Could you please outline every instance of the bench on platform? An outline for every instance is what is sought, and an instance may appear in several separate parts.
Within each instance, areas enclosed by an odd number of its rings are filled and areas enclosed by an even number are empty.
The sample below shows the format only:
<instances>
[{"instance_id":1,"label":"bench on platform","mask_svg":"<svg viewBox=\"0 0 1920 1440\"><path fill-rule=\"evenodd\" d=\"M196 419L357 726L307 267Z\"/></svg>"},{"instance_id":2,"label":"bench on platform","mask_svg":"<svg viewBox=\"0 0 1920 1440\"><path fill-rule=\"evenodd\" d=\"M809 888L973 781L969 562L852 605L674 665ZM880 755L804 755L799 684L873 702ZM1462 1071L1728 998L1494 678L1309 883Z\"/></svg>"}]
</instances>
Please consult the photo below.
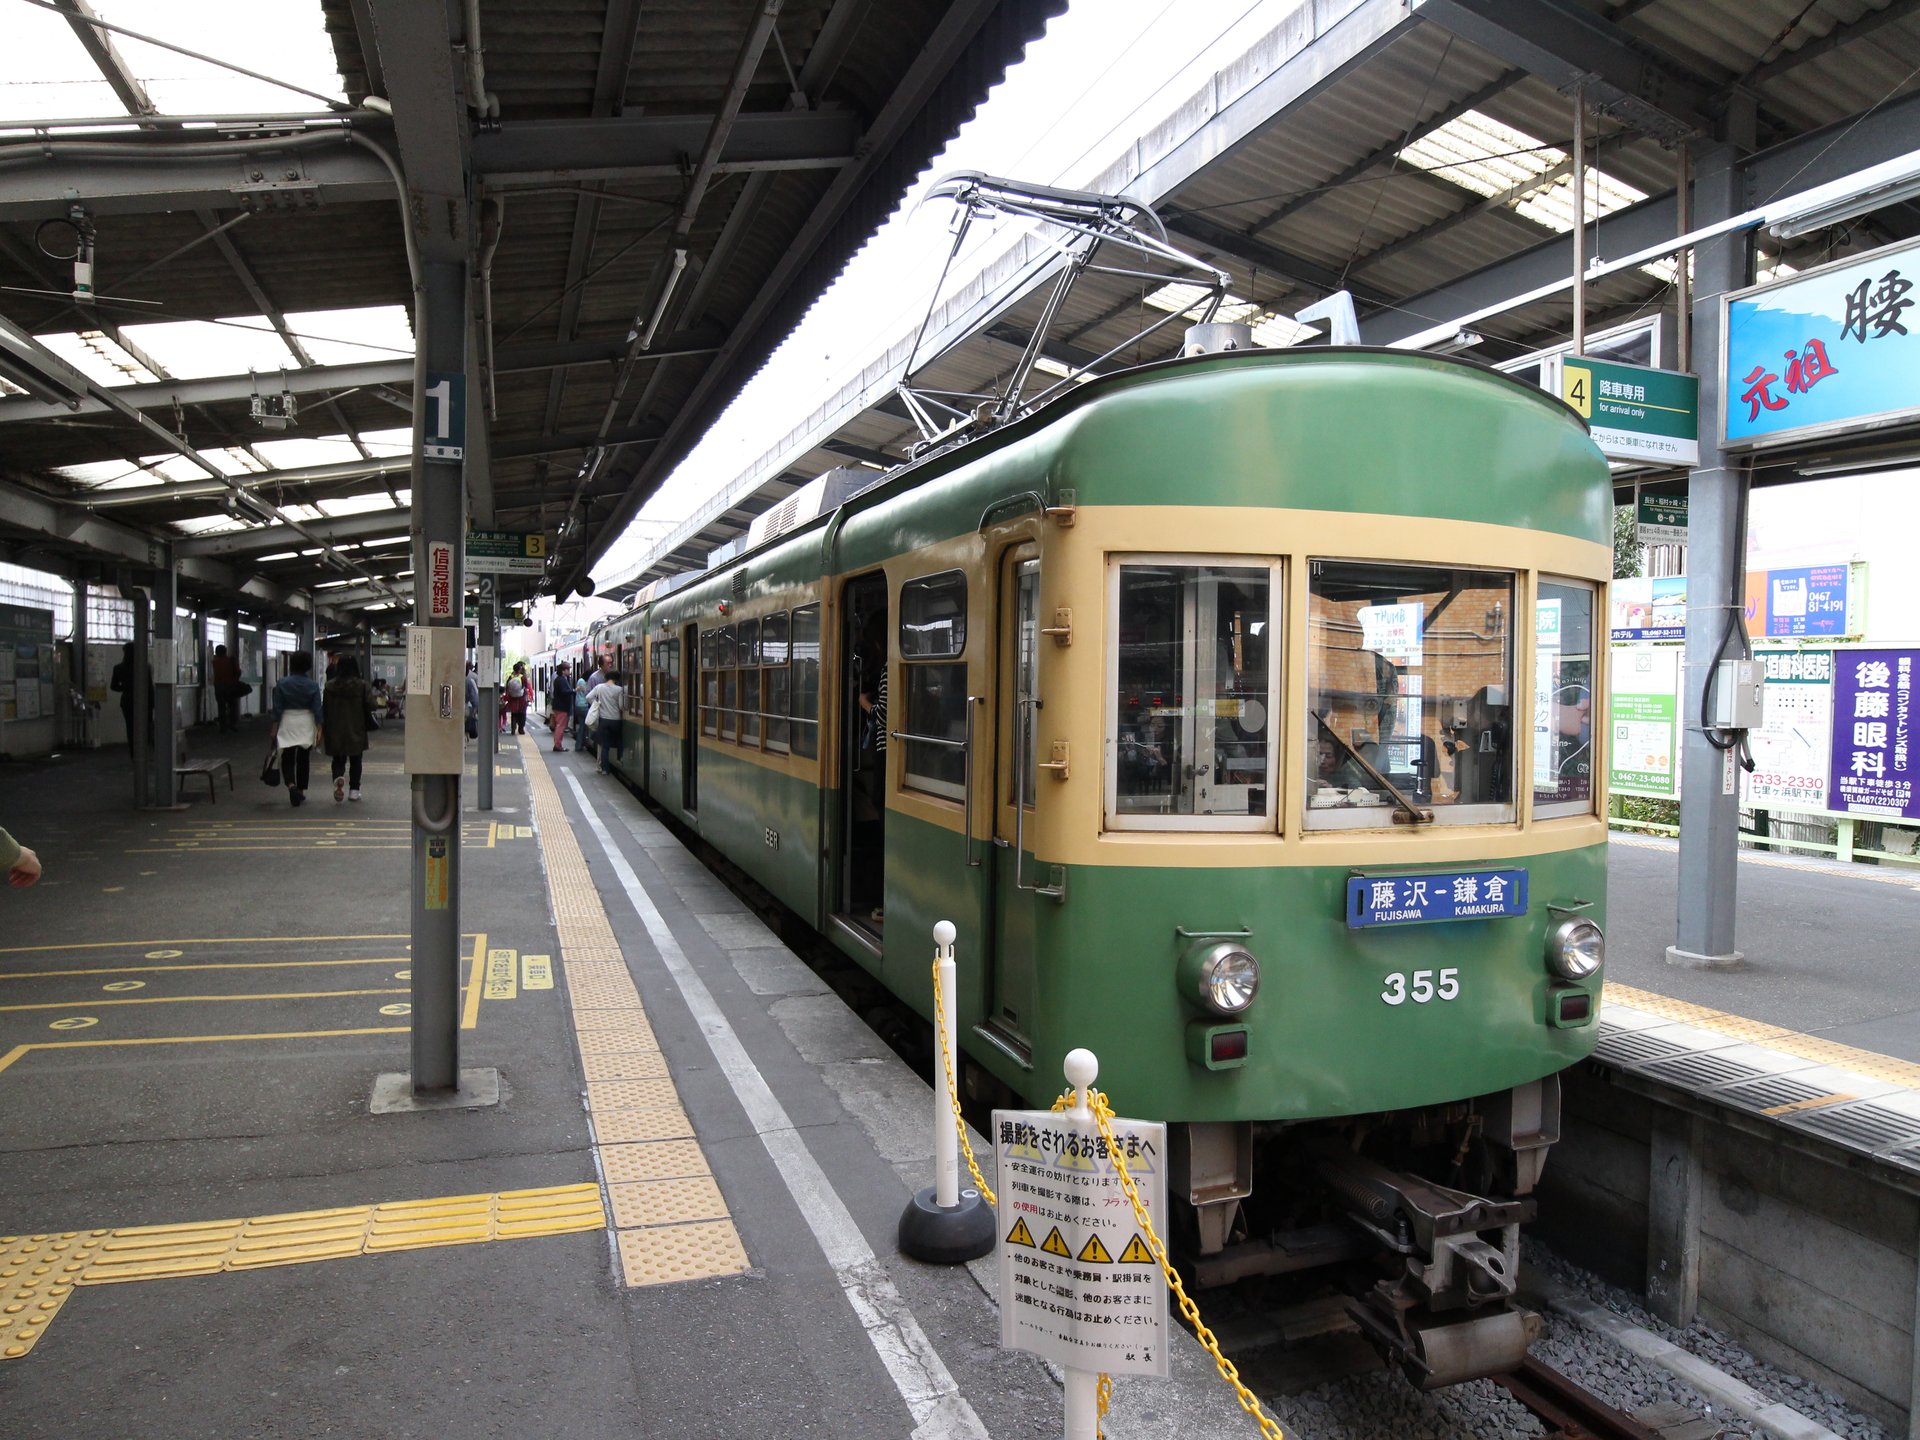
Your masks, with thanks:
<instances>
[{"instance_id":1,"label":"bench on platform","mask_svg":"<svg viewBox=\"0 0 1920 1440\"><path fill-rule=\"evenodd\" d=\"M210 804L214 802L216 797L215 775L223 768L228 775L230 794L234 789L234 780L231 760L223 758L184 759L173 768L176 777L195 775L203 775L208 779Z\"/></svg>"}]
</instances>

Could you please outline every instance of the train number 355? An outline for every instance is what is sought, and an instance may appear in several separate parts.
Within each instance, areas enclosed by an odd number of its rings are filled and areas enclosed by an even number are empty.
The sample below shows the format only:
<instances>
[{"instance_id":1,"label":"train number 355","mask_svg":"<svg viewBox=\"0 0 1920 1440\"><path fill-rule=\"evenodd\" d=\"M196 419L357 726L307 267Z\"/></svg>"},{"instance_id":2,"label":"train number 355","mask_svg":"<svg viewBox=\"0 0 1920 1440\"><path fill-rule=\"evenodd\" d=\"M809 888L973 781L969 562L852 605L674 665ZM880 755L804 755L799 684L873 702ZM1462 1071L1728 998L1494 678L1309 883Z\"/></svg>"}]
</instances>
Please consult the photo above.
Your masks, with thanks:
<instances>
[{"instance_id":1,"label":"train number 355","mask_svg":"<svg viewBox=\"0 0 1920 1440\"><path fill-rule=\"evenodd\" d=\"M1386 987L1379 997L1389 1006L1399 1006L1410 999L1417 1004L1424 1004L1434 1000L1449 1001L1456 999L1461 994L1458 968L1449 967L1438 970L1415 970L1410 975L1403 973L1391 973L1386 978Z\"/></svg>"}]
</instances>

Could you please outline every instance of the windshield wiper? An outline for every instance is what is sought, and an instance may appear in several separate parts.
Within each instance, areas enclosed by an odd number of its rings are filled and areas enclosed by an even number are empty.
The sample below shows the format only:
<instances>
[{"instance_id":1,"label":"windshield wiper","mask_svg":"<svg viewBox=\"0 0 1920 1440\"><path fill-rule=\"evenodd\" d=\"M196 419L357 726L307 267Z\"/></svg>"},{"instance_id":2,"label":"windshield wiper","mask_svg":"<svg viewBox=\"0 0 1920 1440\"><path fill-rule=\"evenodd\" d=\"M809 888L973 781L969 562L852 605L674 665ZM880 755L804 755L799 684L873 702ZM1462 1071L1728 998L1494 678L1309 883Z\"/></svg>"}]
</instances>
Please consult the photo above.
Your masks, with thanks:
<instances>
[{"instance_id":1,"label":"windshield wiper","mask_svg":"<svg viewBox=\"0 0 1920 1440\"><path fill-rule=\"evenodd\" d=\"M1320 727L1320 732L1338 746L1387 792L1391 795L1396 805L1395 822L1410 825L1433 823L1435 816L1431 809L1419 806L1395 785L1335 730L1319 712L1309 711Z\"/></svg>"}]
</instances>

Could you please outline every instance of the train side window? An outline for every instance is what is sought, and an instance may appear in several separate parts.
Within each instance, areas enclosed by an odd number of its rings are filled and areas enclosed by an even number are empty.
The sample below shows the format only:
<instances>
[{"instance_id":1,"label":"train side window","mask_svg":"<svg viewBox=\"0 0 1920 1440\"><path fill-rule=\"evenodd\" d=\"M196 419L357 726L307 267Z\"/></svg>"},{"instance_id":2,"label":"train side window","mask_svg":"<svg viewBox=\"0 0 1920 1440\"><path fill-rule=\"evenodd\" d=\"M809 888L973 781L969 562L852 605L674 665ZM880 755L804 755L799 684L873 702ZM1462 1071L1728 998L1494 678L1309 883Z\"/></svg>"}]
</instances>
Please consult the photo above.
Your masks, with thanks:
<instances>
[{"instance_id":1,"label":"train side window","mask_svg":"<svg viewBox=\"0 0 1920 1440\"><path fill-rule=\"evenodd\" d=\"M1109 672L1114 700L1108 737L1107 808L1109 823L1116 829L1269 829L1274 821L1278 659L1273 601L1281 586L1278 563L1241 557L1195 562L1181 556L1121 558L1110 570L1110 611L1115 617Z\"/></svg>"},{"instance_id":2,"label":"train side window","mask_svg":"<svg viewBox=\"0 0 1920 1440\"><path fill-rule=\"evenodd\" d=\"M792 726L792 749L795 754L814 759L818 754L819 699L820 693L820 605L814 604L794 609L791 616L791 674L790 711Z\"/></svg>"},{"instance_id":3,"label":"train side window","mask_svg":"<svg viewBox=\"0 0 1920 1440\"><path fill-rule=\"evenodd\" d=\"M964 572L956 570L905 581L900 590L899 613L900 653L905 704L903 713L889 718L890 728L903 734L904 786L959 800L964 798L965 754L963 747L967 714L967 666L961 658L966 642L967 580Z\"/></svg>"},{"instance_id":4,"label":"train side window","mask_svg":"<svg viewBox=\"0 0 1920 1440\"><path fill-rule=\"evenodd\" d=\"M738 627L740 676L739 689L739 737L742 744L758 749L762 726L761 701L761 623L757 619L742 622Z\"/></svg>"},{"instance_id":5,"label":"train side window","mask_svg":"<svg viewBox=\"0 0 1920 1440\"><path fill-rule=\"evenodd\" d=\"M1305 826L1317 830L1388 828L1397 810L1429 812L1437 824L1494 823L1513 820L1515 750L1512 729L1514 575L1504 572L1424 565L1315 560L1308 575L1308 774L1304 792Z\"/></svg>"},{"instance_id":6,"label":"train side window","mask_svg":"<svg viewBox=\"0 0 1920 1440\"><path fill-rule=\"evenodd\" d=\"M1534 635L1532 791L1536 818L1592 813L1595 794L1594 765L1594 586L1576 581L1542 576L1536 601Z\"/></svg>"},{"instance_id":7,"label":"train side window","mask_svg":"<svg viewBox=\"0 0 1920 1440\"><path fill-rule=\"evenodd\" d=\"M717 736L720 698L720 680L717 665L719 649L718 631L708 630L700 634L700 727L702 735Z\"/></svg>"},{"instance_id":8,"label":"train side window","mask_svg":"<svg viewBox=\"0 0 1920 1440\"><path fill-rule=\"evenodd\" d=\"M651 707L654 720L665 725L676 725L679 719L679 640L675 638L663 638L655 640L651 652L652 673L651 682Z\"/></svg>"},{"instance_id":9,"label":"train side window","mask_svg":"<svg viewBox=\"0 0 1920 1440\"><path fill-rule=\"evenodd\" d=\"M734 740L737 734L738 677L738 638L736 629L729 625L718 632L717 668L719 684L718 714L720 740Z\"/></svg>"},{"instance_id":10,"label":"train side window","mask_svg":"<svg viewBox=\"0 0 1920 1440\"><path fill-rule=\"evenodd\" d=\"M790 749L790 722L787 717L790 697L788 636L789 622L785 611L765 617L761 623L762 669L762 707L765 713L766 747L770 752L785 753Z\"/></svg>"}]
</instances>

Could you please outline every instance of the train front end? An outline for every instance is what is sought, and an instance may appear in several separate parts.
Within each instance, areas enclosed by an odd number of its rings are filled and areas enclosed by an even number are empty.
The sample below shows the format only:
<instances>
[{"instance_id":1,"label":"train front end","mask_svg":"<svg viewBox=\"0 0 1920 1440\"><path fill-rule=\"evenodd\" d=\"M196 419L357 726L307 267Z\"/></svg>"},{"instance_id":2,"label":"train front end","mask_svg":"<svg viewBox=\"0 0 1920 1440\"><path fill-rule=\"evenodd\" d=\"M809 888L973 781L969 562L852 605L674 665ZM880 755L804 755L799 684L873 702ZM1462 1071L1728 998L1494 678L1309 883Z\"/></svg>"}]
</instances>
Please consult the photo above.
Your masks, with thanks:
<instances>
[{"instance_id":1,"label":"train front end","mask_svg":"<svg viewBox=\"0 0 1920 1440\"><path fill-rule=\"evenodd\" d=\"M1104 1084L1120 1112L1170 1122L1170 1193L1189 1201L1200 1281L1311 1271L1343 1278L1362 1326L1419 1384L1442 1385L1511 1365L1528 1342L1530 1318L1512 1308L1520 1229L1559 1122L1557 1072L1592 1050L1605 954L1604 631L1612 501L1606 466L1574 415L1548 396L1476 366L1406 353L1324 350L1205 357L1103 382L1068 418L1048 476L1049 500L1072 521L1050 527L1017 619L1014 760L1026 800L1016 885L997 901L1007 933L1031 935L1032 972L999 975L982 1033L1017 1029L1040 1077L1078 1044L1102 1055Z\"/></svg>"}]
</instances>

